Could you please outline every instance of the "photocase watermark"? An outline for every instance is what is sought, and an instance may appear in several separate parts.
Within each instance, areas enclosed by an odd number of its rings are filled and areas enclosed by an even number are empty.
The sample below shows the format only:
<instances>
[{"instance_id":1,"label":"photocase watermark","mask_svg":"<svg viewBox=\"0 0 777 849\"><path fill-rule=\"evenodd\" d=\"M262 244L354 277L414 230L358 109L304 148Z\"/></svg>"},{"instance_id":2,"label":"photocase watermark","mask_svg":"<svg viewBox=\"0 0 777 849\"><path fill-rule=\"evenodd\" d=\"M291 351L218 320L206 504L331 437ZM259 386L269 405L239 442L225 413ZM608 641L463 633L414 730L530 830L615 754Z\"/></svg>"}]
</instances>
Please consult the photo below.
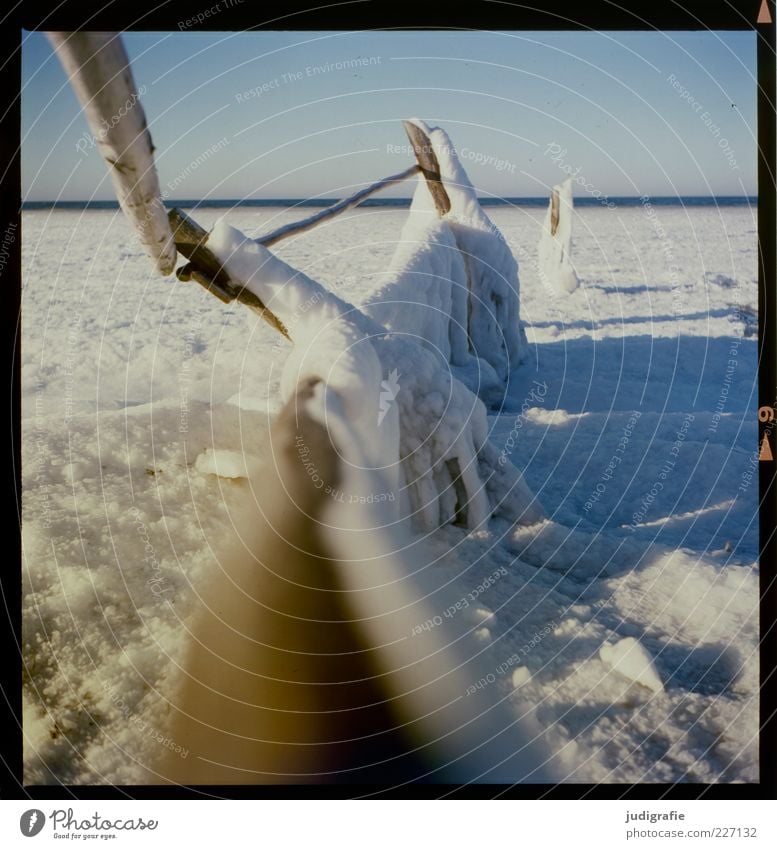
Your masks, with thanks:
<instances>
[{"instance_id":1,"label":"photocase watermark","mask_svg":"<svg viewBox=\"0 0 777 849\"><path fill-rule=\"evenodd\" d=\"M667 81L678 93L681 99L687 102L689 106L699 117L711 135L717 139L717 143L722 152L731 170L740 170L739 166L734 155L734 151L726 137L721 135L721 127L714 123L712 116L687 88L680 83L673 73L667 77Z\"/></svg>"},{"instance_id":2,"label":"photocase watermark","mask_svg":"<svg viewBox=\"0 0 777 849\"><path fill-rule=\"evenodd\" d=\"M182 434L189 433L189 387L192 380L191 373L191 363L199 338L198 332L204 321L207 313L202 311L196 325L188 330L183 337L182 361L178 371L179 403L179 423L178 432Z\"/></svg>"},{"instance_id":3,"label":"photocase watermark","mask_svg":"<svg viewBox=\"0 0 777 849\"><path fill-rule=\"evenodd\" d=\"M381 426L400 390L399 378L400 376L396 368L389 373L387 380L381 381L381 390L379 394L379 407L377 419L378 426Z\"/></svg>"},{"instance_id":4,"label":"photocase watermark","mask_svg":"<svg viewBox=\"0 0 777 849\"><path fill-rule=\"evenodd\" d=\"M612 478L616 469L620 465L641 414L642 413L635 410L624 428L616 449L602 473L599 481L587 498L583 508L584 513L588 513L591 509L602 497L607 488L607 484Z\"/></svg>"},{"instance_id":5,"label":"photocase watermark","mask_svg":"<svg viewBox=\"0 0 777 849\"><path fill-rule=\"evenodd\" d=\"M470 696L494 683L510 669L518 664L528 655L550 634L558 628L558 624L553 620L541 630L535 633L530 640L526 643L516 652L481 679L467 688L466 695Z\"/></svg>"},{"instance_id":6,"label":"photocase watermark","mask_svg":"<svg viewBox=\"0 0 777 849\"><path fill-rule=\"evenodd\" d=\"M200 25L213 16L236 6L242 5L245 0L221 0L210 7L199 12L187 20L178 22L179 32Z\"/></svg>"},{"instance_id":7,"label":"photocase watermark","mask_svg":"<svg viewBox=\"0 0 777 849\"><path fill-rule=\"evenodd\" d=\"M76 362L80 359L77 352L77 346L80 336L81 317L77 313L73 318L66 337L65 354L63 360L65 379L64 404L64 419L67 427L73 417L74 403L74 392L75 384L74 375Z\"/></svg>"},{"instance_id":8,"label":"photocase watermark","mask_svg":"<svg viewBox=\"0 0 777 849\"><path fill-rule=\"evenodd\" d=\"M200 154L185 167L182 171L178 173L174 179L166 183L166 189L161 191L161 197L164 201L183 182L195 171L209 160L211 156L219 152L230 143L228 137L223 137Z\"/></svg>"},{"instance_id":9,"label":"photocase watermark","mask_svg":"<svg viewBox=\"0 0 777 849\"><path fill-rule=\"evenodd\" d=\"M493 167L498 172L506 171L512 174L516 174L516 164L506 159L500 158L494 155L473 150L468 147L457 148L444 145L425 152L432 152L436 154L444 152L451 156L457 156L461 160L467 160L474 164ZM386 144L386 150L387 154L400 154L404 156L415 156L415 150L412 145L405 143L403 144Z\"/></svg>"},{"instance_id":10,"label":"photocase watermark","mask_svg":"<svg viewBox=\"0 0 777 849\"><path fill-rule=\"evenodd\" d=\"M518 433L523 426L528 410L533 406L532 401L538 404L543 404L548 388L546 383L533 380L533 387L530 393L524 400L521 407L521 411L514 421L513 427L506 438L504 446L497 461L500 466L504 466L507 462L508 456L514 450L518 436Z\"/></svg>"},{"instance_id":11,"label":"photocase watermark","mask_svg":"<svg viewBox=\"0 0 777 849\"><path fill-rule=\"evenodd\" d=\"M92 815L79 819L71 807L66 810L54 809L49 815L49 819L56 837L73 839L78 838L96 838L98 834L89 832L101 832L100 837L104 839L117 837L116 832L155 830L159 821L136 816L113 820L105 819L96 812ZM67 833L57 834L58 829ZM87 832L83 836L80 832Z\"/></svg>"},{"instance_id":12,"label":"photocase watermark","mask_svg":"<svg viewBox=\"0 0 777 849\"><path fill-rule=\"evenodd\" d=\"M133 725L138 730L169 750L177 754L183 759L188 758L189 750L178 744L171 738L166 736L131 709L120 695L116 693L115 689L106 683L104 689L113 704L121 713L124 719Z\"/></svg>"},{"instance_id":13,"label":"photocase watermark","mask_svg":"<svg viewBox=\"0 0 777 849\"><path fill-rule=\"evenodd\" d=\"M551 161L555 163L563 173L572 178L574 183L579 186L587 193L598 200L604 206L611 209L616 208L616 204L610 200L607 195L603 193L586 180L584 176L580 174L581 166L575 168L567 163L566 159L568 152L567 148L563 148L556 142L548 142L543 155L549 157Z\"/></svg>"},{"instance_id":14,"label":"photocase watermark","mask_svg":"<svg viewBox=\"0 0 777 849\"><path fill-rule=\"evenodd\" d=\"M13 244L16 238L16 230L19 224L12 222L5 229L0 247L0 274L2 274L10 255L9 249Z\"/></svg>"},{"instance_id":15,"label":"photocase watermark","mask_svg":"<svg viewBox=\"0 0 777 849\"><path fill-rule=\"evenodd\" d=\"M632 514L632 521L628 527L633 531L644 519L659 493L664 490L664 484L675 469L676 460L679 456L682 446L686 439L688 430L695 417L692 413L686 413L680 428L676 433L676 438L669 451L669 456L665 461L656 479L650 488L641 497L639 509Z\"/></svg>"},{"instance_id":16,"label":"photocase watermark","mask_svg":"<svg viewBox=\"0 0 777 849\"><path fill-rule=\"evenodd\" d=\"M141 517L139 509L133 506L130 510L130 514L135 522L137 532L143 542L145 557L141 558L141 562L148 564L154 573L146 582L154 596L160 597L167 592L172 592L172 588L164 585L166 580L161 571L161 567L157 559L154 547L150 540L148 530Z\"/></svg>"},{"instance_id":17,"label":"photocase watermark","mask_svg":"<svg viewBox=\"0 0 777 849\"><path fill-rule=\"evenodd\" d=\"M38 809L30 809L22 814L20 818L20 830L22 834L29 837L33 837L40 833L46 823L46 818L42 811Z\"/></svg>"},{"instance_id":18,"label":"photocase watermark","mask_svg":"<svg viewBox=\"0 0 777 849\"><path fill-rule=\"evenodd\" d=\"M147 90L146 85L141 85L137 92L132 92L125 102L110 119L101 118L102 128L96 136L86 132L82 135L76 143L76 150L84 155L99 143L104 141L109 131L112 129L132 110L139 100L140 96L145 94Z\"/></svg>"},{"instance_id":19,"label":"photocase watermark","mask_svg":"<svg viewBox=\"0 0 777 849\"><path fill-rule=\"evenodd\" d=\"M262 97L267 94L284 86L331 73L380 65L383 57L377 56L365 56L352 58L316 65L307 66L303 69L298 71L289 71L235 95L236 102L241 103Z\"/></svg>"},{"instance_id":20,"label":"photocase watermark","mask_svg":"<svg viewBox=\"0 0 777 849\"><path fill-rule=\"evenodd\" d=\"M479 596L498 582L500 578L508 574L507 568L502 566L484 579L473 591L462 597L456 602L452 604L443 612L442 616L437 615L419 625L413 627L411 635L416 636L424 632L430 631L443 623L444 619L452 619L459 611L469 608L470 604L474 604Z\"/></svg>"}]
</instances>

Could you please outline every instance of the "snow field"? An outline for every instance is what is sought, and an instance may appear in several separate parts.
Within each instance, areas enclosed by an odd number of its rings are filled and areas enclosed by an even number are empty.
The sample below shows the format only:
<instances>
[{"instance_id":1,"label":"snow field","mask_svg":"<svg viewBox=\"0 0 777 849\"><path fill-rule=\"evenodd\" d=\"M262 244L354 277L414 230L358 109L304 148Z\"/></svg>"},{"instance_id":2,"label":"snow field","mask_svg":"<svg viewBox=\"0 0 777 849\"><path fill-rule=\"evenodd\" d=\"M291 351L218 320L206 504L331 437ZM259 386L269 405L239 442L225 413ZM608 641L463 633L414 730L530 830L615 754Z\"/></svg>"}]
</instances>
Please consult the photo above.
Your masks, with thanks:
<instances>
[{"instance_id":1,"label":"snow field","mask_svg":"<svg viewBox=\"0 0 777 849\"><path fill-rule=\"evenodd\" d=\"M463 604L453 614L481 641L484 684L514 711L527 702L571 781L753 781L757 776L758 687L755 344L749 317L756 302L754 213L744 208L655 208L667 236L660 238L651 217L637 209L577 208L574 221L575 264L582 286L570 296L553 296L542 283L535 255L544 209L488 210L521 264L521 313L528 341L525 363L511 374L504 401L483 420L497 471L502 451L523 475L550 518L523 529L498 518L475 531L449 526L428 534L423 544L427 565ZM218 569L252 483L211 473L241 471L234 455L261 458L268 419L280 406L282 375L291 348L248 310L224 306L195 285L155 277L120 213L42 211L24 214L23 373L26 780L31 781L144 781L146 764L162 748L175 751L165 732L164 689L179 662L187 618L196 607L198 584ZM350 303L359 305L391 261L407 211L367 208L279 247L279 256ZM636 639L664 686L661 691L636 681L648 664L604 662L601 650ZM299 216L292 211L238 209L228 217L232 225L254 234ZM207 228L223 213L204 209L194 215ZM372 414L377 415L383 372L376 384Z\"/></svg>"}]
</instances>

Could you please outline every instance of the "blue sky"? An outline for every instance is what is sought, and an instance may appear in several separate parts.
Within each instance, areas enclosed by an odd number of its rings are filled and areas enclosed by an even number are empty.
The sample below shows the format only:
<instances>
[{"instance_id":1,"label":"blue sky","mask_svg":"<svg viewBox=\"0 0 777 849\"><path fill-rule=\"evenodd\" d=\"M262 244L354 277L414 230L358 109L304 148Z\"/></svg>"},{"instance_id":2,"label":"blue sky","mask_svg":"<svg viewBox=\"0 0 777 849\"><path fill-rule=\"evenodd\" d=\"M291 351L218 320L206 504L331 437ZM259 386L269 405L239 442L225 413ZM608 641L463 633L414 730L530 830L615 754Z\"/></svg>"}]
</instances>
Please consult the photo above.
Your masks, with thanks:
<instances>
[{"instance_id":1,"label":"blue sky","mask_svg":"<svg viewBox=\"0 0 777 849\"><path fill-rule=\"evenodd\" d=\"M542 196L570 170L593 191L608 195L756 195L756 121L755 38L754 33L474 33L470 32L270 33L189 32L127 33L124 37L155 145L160 183L171 199L338 197L412 164L400 119L417 116L448 130L476 187L485 196ZM25 33L23 50L22 143L23 196L28 200L114 198L109 180L96 148L78 144L88 128L63 72L42 33ZM204 166L187 167L206 151L215 148Z\"/></svg>"}]
</instances>

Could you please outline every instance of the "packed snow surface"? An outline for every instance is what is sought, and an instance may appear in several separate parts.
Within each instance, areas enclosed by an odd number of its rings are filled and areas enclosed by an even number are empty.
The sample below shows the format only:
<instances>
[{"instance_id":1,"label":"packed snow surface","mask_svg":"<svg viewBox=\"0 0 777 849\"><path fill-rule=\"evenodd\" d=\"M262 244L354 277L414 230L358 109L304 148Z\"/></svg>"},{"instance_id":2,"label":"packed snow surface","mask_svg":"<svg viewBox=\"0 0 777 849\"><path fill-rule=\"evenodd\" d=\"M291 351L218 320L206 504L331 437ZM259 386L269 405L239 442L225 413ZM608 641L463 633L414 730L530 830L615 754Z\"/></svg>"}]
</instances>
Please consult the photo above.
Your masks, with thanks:
<instances>
[{"instance_id":1,"label":"packed snow surface","mask_svg":"<svg viewBox=\"0 0 777 849\"><path fill-rule=\"evenodd\" d=\"M516 714L526 703L572 782L756 781L758 747L757 404L755 388L756 223L754 210L738 208L588 208L574 211L575 263L581 286L560 298L541 282L536 251L545 210L500 208L488 212L521 264L521 316L528 340L523 364L509 374L503 403L483 414L493 470L515 463L548 515L538 524L518 526L505 513L472 530L447 524L423 537L426 567L452 598L425 627L462 619L481 647L483 676L471 686L494 688ZM219 475L231 453L262 458L270 418L281 404L283 374L306 368L307 359L246 308L224 305L196 285L156 276L121 212L24 212L22 377L26 782L134 782L162 749L187 757L166 729L166 694L182 655L185 631L202 581L219 570L219 558L236 536L235 515L251 496L252 479ZM362 304L395 255L408 211L368 207L276 246L279 257L350 304ZM300 216L292 210L236 209L228 222L251 236ZM405 388L423 369L397 364L399 390L381 427L391 425ZM648 667L617 647L630 638L637 643L664 689L638 682ZM380 368L369 404L373 434L390 371ZM223 211L200 209L191 214L210 228Z\"/></svg>"}]
</instances>

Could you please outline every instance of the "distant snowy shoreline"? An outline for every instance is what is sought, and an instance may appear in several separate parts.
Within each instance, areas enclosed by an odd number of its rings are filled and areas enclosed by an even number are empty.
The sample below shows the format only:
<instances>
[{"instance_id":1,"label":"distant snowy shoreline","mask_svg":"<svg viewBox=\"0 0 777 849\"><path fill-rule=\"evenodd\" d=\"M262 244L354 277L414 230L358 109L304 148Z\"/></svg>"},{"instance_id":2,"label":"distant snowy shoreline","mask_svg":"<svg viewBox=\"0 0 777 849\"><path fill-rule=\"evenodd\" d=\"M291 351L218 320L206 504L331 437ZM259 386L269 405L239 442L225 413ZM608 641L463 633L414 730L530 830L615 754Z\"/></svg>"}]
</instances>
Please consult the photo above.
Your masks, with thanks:
<instances>
[{"instance_id":1,"label":"distant snowy shoreline","mask_svg":"<svg viewBox=\"0 0 777 849\"><path fill-rule=\"evenodd\" d=\"M193 208L291 208L328 207L338 202L339 198L315 198L309 199L279 198L275 199L168 199L164 201L166 207ZM759 199L755 196L647 196L653 205L665 207L756 207ZM110 210L119 208L117 200L86 200L58 201L47 200L43 201L22 201L22 211L50 209L81 209ZM547 207L548 197L487 197L479 197L480 206L496 207ZM368 198L360 206L364 208L381 207L410 208L411 198L382 198ZM640 207L644 202L644 196L618 196L608 197L608 202L619 208ZM600 198L582 196L575 198L575 207L599 207L603 205Z\"/></svg>"}]
</instances>

